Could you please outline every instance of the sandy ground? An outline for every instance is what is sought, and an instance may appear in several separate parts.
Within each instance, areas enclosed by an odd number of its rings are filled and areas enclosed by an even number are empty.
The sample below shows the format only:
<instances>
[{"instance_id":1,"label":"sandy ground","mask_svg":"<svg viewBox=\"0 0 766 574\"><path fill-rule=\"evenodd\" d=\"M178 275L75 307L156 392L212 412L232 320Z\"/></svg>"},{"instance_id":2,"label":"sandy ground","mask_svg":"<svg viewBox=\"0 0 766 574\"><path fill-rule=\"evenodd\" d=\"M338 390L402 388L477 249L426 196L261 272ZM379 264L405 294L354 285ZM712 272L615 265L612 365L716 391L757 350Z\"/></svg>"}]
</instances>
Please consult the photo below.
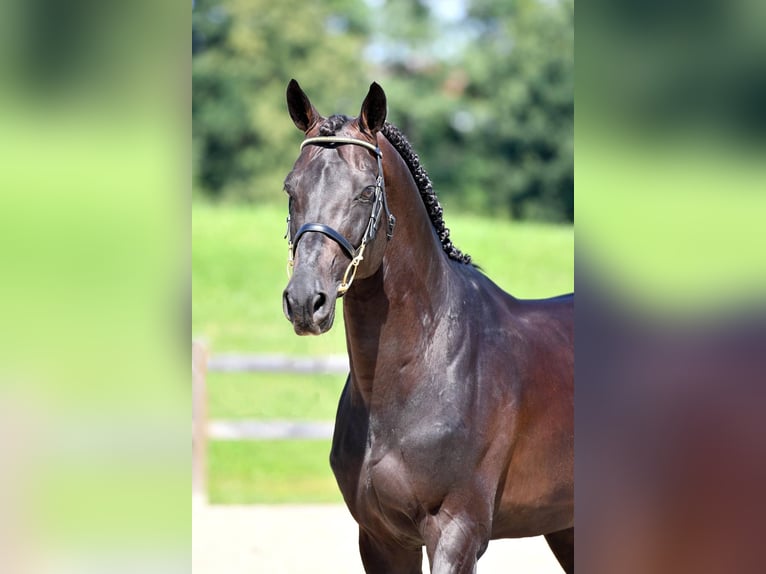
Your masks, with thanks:
<instances>
[{"instance_id":1,"label":"sandy ground","mask_svg":"<svg viewBox=\"0 0 766 574\"><path fill-rule=\"evenodd\" d=\"M194 574L362 574L363 570L358 554L356 525L343 505L286 505L212 506L193 500L193 544L192 561ZM478 574L521 572L527 574L560 574L561 570L542 537L527 539L493 541L478 565ZM426 558L423 572L429 572Z\"/></svg>"}]
</instances>

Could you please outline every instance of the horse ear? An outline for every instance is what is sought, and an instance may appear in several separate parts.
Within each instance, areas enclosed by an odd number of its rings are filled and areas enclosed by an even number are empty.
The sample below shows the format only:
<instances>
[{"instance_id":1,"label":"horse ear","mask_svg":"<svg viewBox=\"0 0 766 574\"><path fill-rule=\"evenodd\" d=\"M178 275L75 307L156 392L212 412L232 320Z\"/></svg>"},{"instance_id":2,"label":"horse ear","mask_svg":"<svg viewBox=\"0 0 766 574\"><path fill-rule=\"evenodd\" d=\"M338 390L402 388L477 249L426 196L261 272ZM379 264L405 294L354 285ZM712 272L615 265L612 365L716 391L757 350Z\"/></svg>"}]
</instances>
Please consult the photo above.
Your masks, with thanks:
<instances>
[{"instance_id":1,"label":"horse ear","mask_svg":"<svg viewBox=\"0 0 766 574\"><path fill-rule=\"evenodd\" d=\"M291 79L287 87L286 96L289 114L298 129L307 132L321 117L312 104L295 79Z\"/></svg>"},{"instance_id":2,"label":"horse ear","mask_svg":"<svg viewBox=\"0 0 766 574\"><path fill-rule=\"evenodd\" d=\"M359 120L360 128L374 134L381 130L385 122L387 111L386 95L380 85L374 82L370 86L369 91L362 105Z\"/></svg>"}]
</instances>

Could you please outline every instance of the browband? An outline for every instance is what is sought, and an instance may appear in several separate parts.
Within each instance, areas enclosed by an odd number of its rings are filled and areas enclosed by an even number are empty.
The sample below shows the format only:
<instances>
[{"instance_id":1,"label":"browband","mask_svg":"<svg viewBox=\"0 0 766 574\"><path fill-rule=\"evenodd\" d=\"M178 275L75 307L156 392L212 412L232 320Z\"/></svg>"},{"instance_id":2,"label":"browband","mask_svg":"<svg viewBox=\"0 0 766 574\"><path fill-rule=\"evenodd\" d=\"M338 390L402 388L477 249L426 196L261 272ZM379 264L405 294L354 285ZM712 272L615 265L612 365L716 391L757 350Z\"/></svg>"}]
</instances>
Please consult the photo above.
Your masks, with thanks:
<instances>
[{"instance_id":1,"label":"browband","mask_svg":"<svg viewBox=\"0 0 766 574\"><path fill-rule=\"evenodd\" d=\"M318 136L316 137L308 138L302 141L300 145L301 151L306 145L313 144L331 144L335 143L340 144L350 144L357 145L368 148L376 154L380 158L382 154L378 146L365 141L358 139L335 136Z\"/></svg>"}]
</instances>

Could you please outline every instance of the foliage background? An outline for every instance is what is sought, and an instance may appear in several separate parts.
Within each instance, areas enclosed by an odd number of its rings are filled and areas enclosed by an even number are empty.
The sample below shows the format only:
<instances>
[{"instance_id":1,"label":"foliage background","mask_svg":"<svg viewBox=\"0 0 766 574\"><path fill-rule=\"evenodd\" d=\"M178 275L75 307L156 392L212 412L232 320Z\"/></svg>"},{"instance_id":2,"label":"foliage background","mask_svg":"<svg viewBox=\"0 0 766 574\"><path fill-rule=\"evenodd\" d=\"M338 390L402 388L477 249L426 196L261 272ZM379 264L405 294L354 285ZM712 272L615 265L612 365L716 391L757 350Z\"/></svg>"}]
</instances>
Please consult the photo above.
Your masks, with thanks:
<instances>
[{"instance_id":1,"label":"foliage background","mask_svg":"<svg viewBox=\"0 0 766 574\"><path fill-rule=\"evenodd\" d=\"M282 202L281 183L293 160L301 135L287 118L283 93L290 78L297 78L320 112L356 114L370 81L379 81L388 94L390 120L406 133L429 171L444 204L476 213L555 221L573 221L573 0L452 0L331 0L320 2L253 0L198 0L193 11L193 182L195 196L217 201L260 204Z\"/></svg>"}]
</instances>

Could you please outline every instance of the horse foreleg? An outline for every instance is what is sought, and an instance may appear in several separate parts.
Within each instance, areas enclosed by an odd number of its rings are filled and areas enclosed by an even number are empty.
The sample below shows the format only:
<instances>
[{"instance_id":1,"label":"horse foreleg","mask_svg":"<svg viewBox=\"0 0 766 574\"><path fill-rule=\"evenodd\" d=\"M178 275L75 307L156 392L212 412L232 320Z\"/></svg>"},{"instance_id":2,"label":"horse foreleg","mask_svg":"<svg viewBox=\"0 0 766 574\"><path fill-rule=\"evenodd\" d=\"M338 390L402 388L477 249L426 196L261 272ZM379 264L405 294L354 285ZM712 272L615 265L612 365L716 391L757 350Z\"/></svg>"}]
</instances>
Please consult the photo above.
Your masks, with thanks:
<instances>
[{"instance_id":1,"label":"horse foreleg","mask_svg":"<svg viewBox=\"0 0 766 574\"><path fill-rule=\"evenodd\" d=\"M574 574L574 527L569 529L560 531L545 535L546 540L549 546L562 567L567 574Z\"/></svg>"},{"instance_id":2,"label":"horse foreleg","mask_svg":"<svg viewBox=\"0 0 766 574\"><path fill-rule=\"evenodd\" d=\"M442 511L429 526L426 536L426 543L432 574L475 574L478 559L486 549L488 542L481 535L477 526L472 520L452 516L448 513Z\"/></svg>"},{"instance_id":3,"label":"horse foreleg","mask_svg":"<svg viewBox=\"0 0 766 574\"><path fill-rule=\"evenodd\" d=\"M372 536L365 529L359 528L359 543L360 553L366 574L422 574L422 548L409 549L392 542L384 542Z\"/></svg>"}]
</instances>

